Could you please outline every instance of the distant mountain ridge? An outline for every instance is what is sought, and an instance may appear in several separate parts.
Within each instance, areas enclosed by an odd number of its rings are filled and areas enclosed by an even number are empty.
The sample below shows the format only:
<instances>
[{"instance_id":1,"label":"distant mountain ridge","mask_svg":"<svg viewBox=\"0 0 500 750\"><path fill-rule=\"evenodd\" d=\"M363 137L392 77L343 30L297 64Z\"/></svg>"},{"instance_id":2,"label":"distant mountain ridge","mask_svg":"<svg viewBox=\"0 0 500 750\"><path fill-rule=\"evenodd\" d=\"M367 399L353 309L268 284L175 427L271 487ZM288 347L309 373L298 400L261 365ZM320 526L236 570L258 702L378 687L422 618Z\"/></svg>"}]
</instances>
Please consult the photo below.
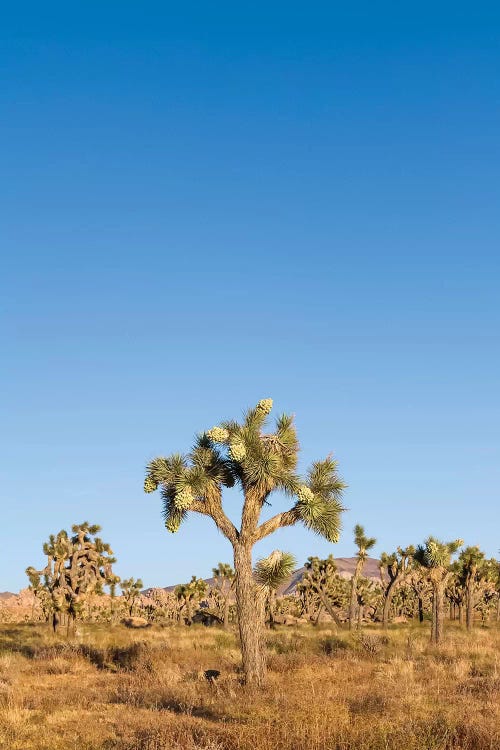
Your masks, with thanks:
<instances>
[{"instance_id":1,"label":"distant mountain ridge","mask_svg":"<svg viewBox=\"0 0 500 750\"><path fill-rule=\"evenodd\" d=\"M338 574L342 577L348 579L352 577L357 560L354 556L350 558L335 558L335 562ZM278 590L278 595L294 595L297 585L301 579L305 571L305 567L301 567L295 571L287 582ZM15 604L26 603L31 599L32 595L26 588L23 591L17 594L10 592L0 592L0 600L4 603ZM368 557L365 562L362 575L371 580L380 582L379 559ZM215 578L211 577L204 579L208 586L213 586L215 583ZM163 591L172 592L178 584L163 587ZM157 589L162 587L150 587L141 593L146 594L155 588Z\"/></svg>"},{"instance_id":2,"label":"distant mountain ridge","mask_svg":"<svg viewBox=\"0 0 500 750\"><path fill-rule=\"evenodd\" d=\"M337 569L337 573L343 578L350 579L353 575L357 560L356 556L349 558L335 558L335 562ZM295 571L290 578L278 591L278 596L293 595L305 571L305 567L301 567ZM380 563L378 559L368 557L365 562L362 575L368 579L380 582L380 571L379 567ZM215 583L215 578L211 577L203 579L208 586L213 586ZM178 584L162 587L165 592L172 592ZM155 587L151 587L141 592L146 594Z\"/></svg>"},{"instance_id":3,"label":"distant mountain ridge","mask_svg":"<svg viewBox=\"0 0 500 750\"><path fill-rule=\"evenodd\" d=\"M350 558L335 558L335 563L339 576L346 579L351 579L355 569L357 558L354 557ZM307 569L303 567L294 572L288 582L278 589L278 596L293 595L296 591L297 586ZM380 571L379 567L380 561L374 558L367 558L364 565L362 573L364 577L375 581L380 582Z\"/></svg>"}]
</instances>

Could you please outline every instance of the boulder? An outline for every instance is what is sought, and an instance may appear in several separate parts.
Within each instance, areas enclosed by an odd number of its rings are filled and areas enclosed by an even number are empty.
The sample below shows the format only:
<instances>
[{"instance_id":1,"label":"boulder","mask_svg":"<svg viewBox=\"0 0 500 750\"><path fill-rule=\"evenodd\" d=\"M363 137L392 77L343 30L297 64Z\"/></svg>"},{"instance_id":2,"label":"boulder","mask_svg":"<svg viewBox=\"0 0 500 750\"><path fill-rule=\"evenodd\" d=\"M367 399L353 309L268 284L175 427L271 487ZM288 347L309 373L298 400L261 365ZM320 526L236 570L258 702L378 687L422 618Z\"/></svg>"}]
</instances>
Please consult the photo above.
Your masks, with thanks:
<instances>
[{"instance_id":1,"label":"boulder","mask_svg":"<svg viewBox=\"0 0 500 750\"><path fill-rule=\"evenodd\" d=\"M145 628L150 627L150 623L144 618L140 617L129 617L124 619L120 622L129 628Z\"/></svg>"}]
</instances>

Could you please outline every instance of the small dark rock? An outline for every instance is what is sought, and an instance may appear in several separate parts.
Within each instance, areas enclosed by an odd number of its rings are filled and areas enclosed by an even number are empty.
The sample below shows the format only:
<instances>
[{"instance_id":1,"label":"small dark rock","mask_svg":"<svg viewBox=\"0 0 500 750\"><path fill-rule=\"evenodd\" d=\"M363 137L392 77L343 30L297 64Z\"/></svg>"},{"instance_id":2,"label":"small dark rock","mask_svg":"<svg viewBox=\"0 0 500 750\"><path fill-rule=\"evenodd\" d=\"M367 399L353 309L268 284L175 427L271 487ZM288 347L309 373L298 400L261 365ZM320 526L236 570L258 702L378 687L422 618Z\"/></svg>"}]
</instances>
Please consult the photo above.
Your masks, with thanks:
<instances>
[{"instance_id":1,"label":"small dark rock","mask_svg":"<svg viewBox=\"0 0 500 750\"><path fill-rule=\"evenodd\" d=\"M210 684L214 684L217 679L218 679L220 675L220 671L218 670L209 669L204 672L204 676L205 678Z\"/></svg>"}]
</instances>

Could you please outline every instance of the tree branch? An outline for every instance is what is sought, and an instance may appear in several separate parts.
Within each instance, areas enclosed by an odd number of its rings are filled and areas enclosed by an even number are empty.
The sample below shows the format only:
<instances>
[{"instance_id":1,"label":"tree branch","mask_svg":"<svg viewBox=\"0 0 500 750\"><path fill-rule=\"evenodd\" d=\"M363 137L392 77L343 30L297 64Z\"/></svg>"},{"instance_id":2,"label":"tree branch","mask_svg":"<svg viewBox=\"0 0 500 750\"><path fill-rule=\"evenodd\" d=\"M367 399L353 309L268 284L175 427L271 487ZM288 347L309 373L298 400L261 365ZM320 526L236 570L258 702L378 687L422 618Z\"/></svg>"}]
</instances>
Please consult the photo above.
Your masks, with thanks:
<instances>
[{"instance_id":1,"label":"tree branch","mask_svg":"<svg viewBox=\"0 0 500 750\"><path fill-rule=\"evenodd\" d=\"M204 502L200 500L195 500L190 506L189 510L205 515L210 515L206 506L205 502Z\"/></svg>"},{"instance_id":2,"label":"tree branch","mask_svg":"<svg viewBox=\"0 0 500 750\"><path fill-rule=\"evenodd\" d=\"M260 525L256 530L254 540L256 542L264 538L274 532L279 528L293 525L298 521L299 517L295 508L290 509L290 510L277 514Z\"/></svg>"},{"instance_id":3,"label":"tree branch","mask_svg":"<svg viewBox=\"0 0 500 750\"><path fill-rule=\"evenodd\" d=\"M218 528L233 545L238 539L239 535L237 530L225 513L222 507L220 493L211 497L209 493L207 493L205 502L198 500L194 501L190 507L191 511L206 515L212 518Z\"/></svg>"}]
</instances>

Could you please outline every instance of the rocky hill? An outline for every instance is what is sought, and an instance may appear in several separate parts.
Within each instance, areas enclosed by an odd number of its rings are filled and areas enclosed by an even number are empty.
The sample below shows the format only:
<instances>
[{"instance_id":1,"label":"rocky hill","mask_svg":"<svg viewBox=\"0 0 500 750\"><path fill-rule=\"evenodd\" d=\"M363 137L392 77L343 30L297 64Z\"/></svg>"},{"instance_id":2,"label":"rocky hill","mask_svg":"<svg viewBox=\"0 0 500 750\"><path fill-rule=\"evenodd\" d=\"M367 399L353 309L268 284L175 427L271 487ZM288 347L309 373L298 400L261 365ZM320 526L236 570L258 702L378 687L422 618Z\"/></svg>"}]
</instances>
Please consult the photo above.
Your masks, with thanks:
<instances>
[{"instance_id":1,"label":"rocky hill","mask_svg":"<svg viewBox=\"0 0 500 750\"><path fill-rule=\"evenodd\" d=\"M34 596L29 589L24 589L17 594L9 592L0 592L0 622L21 621L30 617L34 603Z\"/></svg>"},{"instance_id":2,"label":"rocky hill","mask_svg":"<svg viewBox=\"0 0 500 750\"><path fill-rule=\"evenodd\" d=\"M352 578L356 563L356 557L350 558L335 558L338 574L342 577L348 579ZM280 587L277 595L294 595L297 585L306 570L302 567L294 572L287 583ZM380 582L379 560L374 558L367 558L363 571L363 576L371 580ZM214 577L204 579L208 586L214 585ZM165 587L165 591L170 592L174 590L177 584ZM142 593L146 593L152 589L148 589Z\"/></svg>"},{"instance_id":3,"label":"rocky hill","mask_svg":"<svg viewBox=\"0 0 500 750\"><path fill-rule=\"evenodd\" d=\"M353 576L356 563L356 558L335 558L338 573L342 578L349 579ZM294 595L297 585L300 581L305 571L304 566L293 573L289 581L278 590L278 595ZM363 571L363 576L380 583L379 559L367 558Z\"/></svg>"},{"instance_id":4,"label":"rocky hill","mask_svg":"<svg viewBox=\"0 0 500 750\"><path fill-rule=\"evenodd\" d=\"M9 592L0 592L0 621L14 620L19 621L29 617L34 603L34 598L31 591L25 589L17 594ZM280 587L277 595L293 595L306 568L302 567L294 572L287 583ZM338 574L347 579L351 579L356 563L356 558L335 558ZM367 558L364 566L363 575L371 580L380 581L379 562L376 558ZM214 578L208 578L204 581L210 586L214 584ZM174 591L175 585L163 588L166 592ZM146 589L142 594L146 594L152 589Z\"/></svg>"}]
</instances>

